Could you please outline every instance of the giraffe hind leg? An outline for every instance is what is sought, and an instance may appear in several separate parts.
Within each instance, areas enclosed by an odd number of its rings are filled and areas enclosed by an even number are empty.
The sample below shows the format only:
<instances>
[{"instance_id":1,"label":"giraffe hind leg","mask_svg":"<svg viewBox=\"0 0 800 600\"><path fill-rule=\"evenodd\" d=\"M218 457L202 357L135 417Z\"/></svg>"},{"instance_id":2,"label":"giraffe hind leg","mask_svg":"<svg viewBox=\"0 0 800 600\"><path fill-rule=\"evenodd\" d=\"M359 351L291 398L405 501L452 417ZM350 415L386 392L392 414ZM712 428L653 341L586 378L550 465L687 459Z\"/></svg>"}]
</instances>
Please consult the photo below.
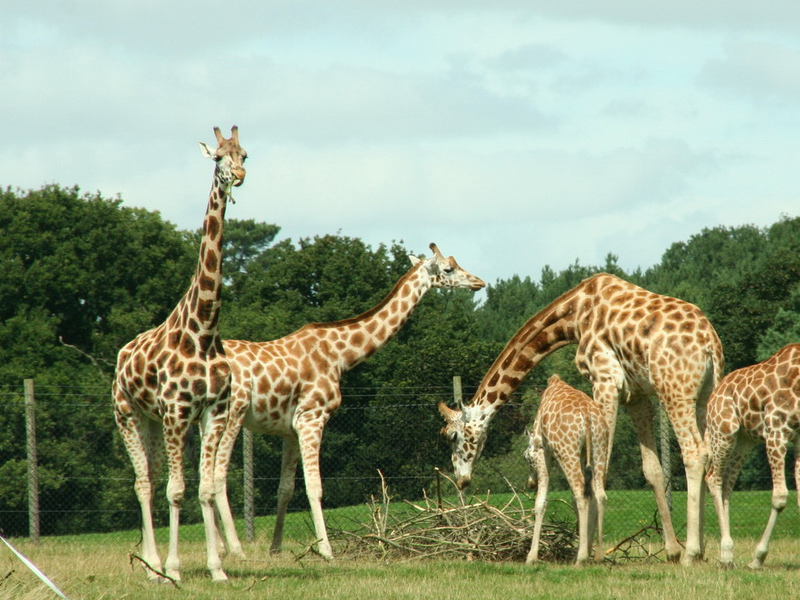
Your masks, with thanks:
<instances>
[{"instance_id":1,"label":"giraffe hind leg","mask_svg":"<svg viewBox=\"0 0 800 600\"><path fill-rule=\"evenodd\" d=\"M674 531L671 515L666 495L666 484L664 480L662 468L656 450L653 432L653 414L652 405L649 398L641 398L625 407L632 420L639 442L642 459L642 465L645 478L652 488L661 520L667 558L671 562L677 562L681 555L681 548Z\"/></svg>"},{"instance_id":2,"label":"giraffe hind leg","mask_svg":"<svg viewBox=\"0 0 800 600\"><path fill-rule=\"evenodd\" d=\"M752 569L760 569L763 565L769 551L769 542L778 517L786 506L788 495L784 473L786 449L786 438L779 432L771 432L766 438L767 456L772 476L773 484L771 507L770 515L763 534L756 547L753 560L748 566Z\"/></svg>"},{"instance_id":3,"label":"giraffe hind leg","mask_svg":"<svg viewBox=\"0 0 800 600\"><path fill-rule=\"evenodd\" d=\"M286 513L295 489L295 478L299 455L299 443L296 436L284 438L283 445L280 480L278 490L276 517L272 540L269 553L276 554L281 552Z\"/></svg>"},{"instance_id":4,"label":"giraffe hind leg","mask_svg":"<svg viewBox=\"0 0 800 600\"><path fill-rule=\"evenodd\" d=\"M134 489L140 505L141 516L142 558L149 567L146 577L153 581L167 581L156 574L163 571L155 539L152 511L152 506L155 476L159 465L159 457L163 461L164 453L160 425L146 418L128 413L124 417L118 410L115 414L117 425L133 467L135 475Z\"/></svg>"}]
</instances>

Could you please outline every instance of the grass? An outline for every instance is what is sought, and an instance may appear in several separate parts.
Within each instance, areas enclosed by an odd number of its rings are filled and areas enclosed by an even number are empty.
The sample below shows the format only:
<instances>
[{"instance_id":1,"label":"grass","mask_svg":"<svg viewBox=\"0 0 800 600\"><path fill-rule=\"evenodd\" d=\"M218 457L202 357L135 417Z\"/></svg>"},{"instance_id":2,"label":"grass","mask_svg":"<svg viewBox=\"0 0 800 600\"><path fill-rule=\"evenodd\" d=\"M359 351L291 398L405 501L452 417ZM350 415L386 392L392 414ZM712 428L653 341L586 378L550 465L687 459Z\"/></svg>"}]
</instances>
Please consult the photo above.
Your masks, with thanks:
<instances>
[{"instance_id":1,"label":"grass","mask_svg":"<svg viewBox=\"0 0 800 600\"><path fill-rule=\"evenodd\" d=\"M71 600L141 599L166 600L173 598L240 600L244 596L256 598L365 598L398 599L432 597L442 600L477 596L484 600L509 597L599 599L635 597L639 600L670 599L685 596L743 600L762 597L767 588L770 594L787 598L800 597L800 541L797 511L791 503L780 517L765 569L756 573L745 569L769 512L769 492L737 492L734 496L737 569L723 570L717 567L718 545L713 507L707 511L707 562L690 568L658 563L603 564L582 568L550 564L529 566L519 563L486 563L462 561L384 562L339 558L329 563L311 554L304 554L313 537L307 513L289 515L283 556L271 557L268 551L272 518L258 519L256 541L245 545L247 561L224 560L230 582L225 585L213 585L206 572L202 526L190 525L182 528L181 549L183 581L180 588L148 583L140 567L128 563L129 552L134 551L139 532L46 538L36 546L21 538L11 541L52 579ZM638 515L645 524L653 519L652 493L610 491L607 534L609 544L633 532ZM46 600L57 598L2 546L0 550L0 599ZM327 511L330 530L353 526L369 518L369 509L365 506ZM569 513L564 494L553 492L550 509ZM674 494L675 524L683 524L684 496ZM166 548L166 530L157 532L162 556ZM490 499L500 505L508 500L508 495L499 495ZM738 510L747 503L753 510ZM532 507L532 498L521 499ZM401 510L403 505L393 505L392 510Z\"/></svg>"}]
</instances>

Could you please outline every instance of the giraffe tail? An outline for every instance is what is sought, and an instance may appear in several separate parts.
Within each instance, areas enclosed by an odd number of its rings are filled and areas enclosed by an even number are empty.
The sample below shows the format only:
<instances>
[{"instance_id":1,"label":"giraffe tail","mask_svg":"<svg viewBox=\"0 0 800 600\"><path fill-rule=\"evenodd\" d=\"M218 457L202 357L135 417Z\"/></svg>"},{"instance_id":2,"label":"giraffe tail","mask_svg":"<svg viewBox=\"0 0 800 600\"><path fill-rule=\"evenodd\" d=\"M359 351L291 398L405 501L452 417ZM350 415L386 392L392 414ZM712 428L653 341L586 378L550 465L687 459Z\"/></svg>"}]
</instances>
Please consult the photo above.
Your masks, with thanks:
<instances>
[{"instance_id":1,"label":"giraffe tail","mask_svg":"<svg viewBox=\"0 0 800 600\"><path fill-rule=\"evenodd\" d=\"M584 415L586 430L585 440L586 462L583 469L584 485L584 497L591 498L593 494L592 489L593 470L592 459L593 455L592 448L592 424L591 417L588 413Z\"/></svg>"}]
</instances>

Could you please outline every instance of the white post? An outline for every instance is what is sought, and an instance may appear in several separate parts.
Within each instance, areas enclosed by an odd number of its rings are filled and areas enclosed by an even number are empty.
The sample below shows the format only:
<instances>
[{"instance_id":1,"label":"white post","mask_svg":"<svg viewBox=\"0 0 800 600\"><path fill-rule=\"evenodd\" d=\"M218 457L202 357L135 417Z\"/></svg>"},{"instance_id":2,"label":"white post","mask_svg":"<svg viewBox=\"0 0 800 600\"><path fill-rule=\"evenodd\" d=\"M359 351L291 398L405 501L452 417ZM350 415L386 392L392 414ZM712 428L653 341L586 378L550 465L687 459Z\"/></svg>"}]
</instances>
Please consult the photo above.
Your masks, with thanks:
<instances>
[{"instance_id":1,"label":"white post","mask_svg":"<svg viewBox=\"0 0 800 600\"><path fill-rule=\"evenodd\" d=\"M254 488L253 465L253 432L247 428L243 428L243 467L244 489L244 512L245 540L251 543L254 539Z\"/></svg>"},{"instance_id":2,"label":"white post","mask_svg":"<svg viewBox=\"0 0 800 600\"><path fill-rule=\"evenodd\" d=\"M34 379L24 379L25 413L27 445L28 491L29 535L31 543L38 543L40 535L40 521L39 498L37 446L36 437L36 409L34 393Z\"/></svg>"},{"instance_id":3,"label":"white post","mask_svg":"<svg viewBox=\"0 0 800 600\"><path fill-rule=\"evenodd\" d=\"M669 508L672 509L672 474L671 459L670 436L670 422L666 411L663 405L659 401L659 423L660 445L660 455L663 475L666 486L666 497Z\"/></svg>"},{"instance_id":4,"label":"white post","mask_svg":"<svg viewBox=\"0 0 800 600\"><path fill-rule=\"evenodd\" d=\"M453 376L453 390L454 400L457 406L461 406L463 400L462 395L462 391L461 376Z\"/></svg>"}]
</instances>

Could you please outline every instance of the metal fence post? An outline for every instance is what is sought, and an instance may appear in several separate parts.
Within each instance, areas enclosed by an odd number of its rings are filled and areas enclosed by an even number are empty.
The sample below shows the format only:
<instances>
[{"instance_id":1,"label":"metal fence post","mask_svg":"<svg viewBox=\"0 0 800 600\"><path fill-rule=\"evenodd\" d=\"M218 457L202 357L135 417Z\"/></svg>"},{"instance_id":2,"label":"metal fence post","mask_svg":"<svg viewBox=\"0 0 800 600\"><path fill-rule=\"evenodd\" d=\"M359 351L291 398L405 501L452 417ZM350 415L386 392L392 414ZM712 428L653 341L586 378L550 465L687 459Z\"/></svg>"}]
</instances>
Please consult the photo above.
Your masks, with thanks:
<instances>
[{"instance_id":1,"label":"metal fence post","mask_svg":"<svg viewBox=\"0 0 800 600\"><path fill-rule=\"evenodd\" d=\"M460 407L462 403L462 390L461 377L457 375L453 377L453 393L454 399L456 406Z\"/></svg>"},{"instance_id":2,"label":"metal fence post","mask_svg":"<svg viewBox=\"0 0 800 600\"><path fill-rule=\"evenodd\" d=\"M32 543L38 543L40 535L40 520L37 447L36 434L36 408L34 392L34 379L24 379L25 413L27 446L28 494L28 504L29 538Z\"/></svg>"},{"instance_id":3,"label":"metal fence post","mask_svg":"<svg viewBox=\"0 0 800 600\"><path fill-rule=\"evenodd\" d=\"M670 436L670 422L666 410L662 404L658 402L659 421L660 455L663 475L665 482L667 503L671 511L672 508L672 472L671 459Z\"/></svg>"},{"instance_id":4,"label":"metal fence post","mask_svg":"<svg viewBox=\"0 0 800 600\"><path fill-rule=\"evenodd\" d=\"M244 537L247 542L252 542L254 539L254 485L253 462L253 432L243 427L243 466L244 488Z\"/></svg>"}]
</instances>

